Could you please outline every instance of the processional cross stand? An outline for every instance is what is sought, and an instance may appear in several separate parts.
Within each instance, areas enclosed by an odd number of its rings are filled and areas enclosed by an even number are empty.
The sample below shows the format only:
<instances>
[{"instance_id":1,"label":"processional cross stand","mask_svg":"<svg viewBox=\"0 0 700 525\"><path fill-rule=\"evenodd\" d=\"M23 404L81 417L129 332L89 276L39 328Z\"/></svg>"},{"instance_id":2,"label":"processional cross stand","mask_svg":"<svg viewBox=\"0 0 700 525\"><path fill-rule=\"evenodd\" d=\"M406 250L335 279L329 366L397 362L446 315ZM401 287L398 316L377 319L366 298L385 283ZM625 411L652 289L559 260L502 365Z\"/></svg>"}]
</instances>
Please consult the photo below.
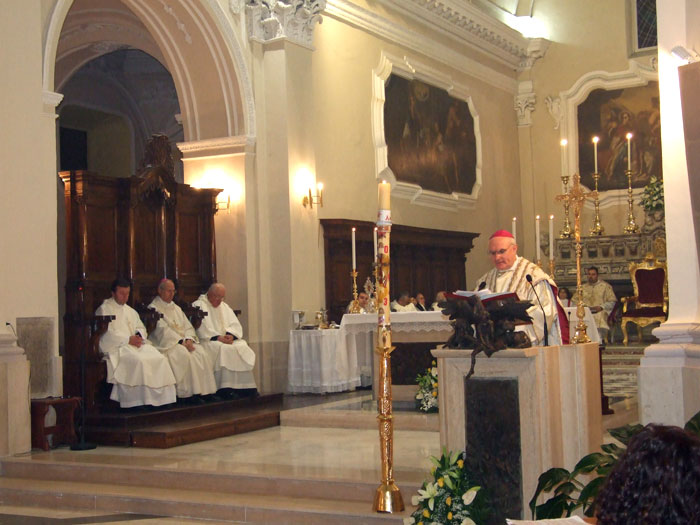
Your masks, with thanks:
<instances>
[{"instance_id":1,"label":"processional cross stand","mask_svg":"<svg viewBox=\"0 0 700 525\"><path fill-rule=\"evenodd\" d=\"M582 253L580 215L586 199L597 199L598 195L598 191L584 192L580 183L580 176L574 173L572 187L567 193L555 196L557 201L562 201L567 205L573 207L574 221L574 231L576 254L577 282L577 309L576 311L578 320L574 337L574 343L586 343L591 341L586 332L587 326L584 321L585 311L582 296L581 267L581 257Z\"/></svg>"}]
</instances>

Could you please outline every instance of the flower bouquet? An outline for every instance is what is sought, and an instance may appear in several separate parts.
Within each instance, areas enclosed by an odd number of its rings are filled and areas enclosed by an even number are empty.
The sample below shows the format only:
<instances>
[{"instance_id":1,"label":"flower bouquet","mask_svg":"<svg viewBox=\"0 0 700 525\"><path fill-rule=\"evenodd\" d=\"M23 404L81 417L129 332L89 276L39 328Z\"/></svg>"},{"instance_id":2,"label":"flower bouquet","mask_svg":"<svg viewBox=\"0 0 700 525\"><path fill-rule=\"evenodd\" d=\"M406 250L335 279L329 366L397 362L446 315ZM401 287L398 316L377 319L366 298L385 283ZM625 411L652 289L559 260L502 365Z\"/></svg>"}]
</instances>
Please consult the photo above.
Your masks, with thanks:
<instances>
[{"instance_id":1,"label":"flower bouquet","mask_svg":"<svg viewBox=\"0 0 700 525\"><path fill-rule=\"evenodd\" d=\"M425 374L419 374L416 379L419 388L415 397L416 401L416 405L419 410L428 413L438 411L438 372L435 361L433 359L431 368L426 369Z\"/></svg>"},{"instance_id":2,"label":"flower bouquet","mask_svg":"<svg viewBox=\"0 0 700 525\"><path fill-rule=\"evenodd\" d=\"M464 467L465 453L454 452L449 454L444 448L440 459L431 456L433 480L426 480L416 495L412 497L412 504L418 506L410 517L404 519L404 525L478 525L486 520L489 511L485 496L480 486L476 485Z\"/></svg>"}]
</instances>

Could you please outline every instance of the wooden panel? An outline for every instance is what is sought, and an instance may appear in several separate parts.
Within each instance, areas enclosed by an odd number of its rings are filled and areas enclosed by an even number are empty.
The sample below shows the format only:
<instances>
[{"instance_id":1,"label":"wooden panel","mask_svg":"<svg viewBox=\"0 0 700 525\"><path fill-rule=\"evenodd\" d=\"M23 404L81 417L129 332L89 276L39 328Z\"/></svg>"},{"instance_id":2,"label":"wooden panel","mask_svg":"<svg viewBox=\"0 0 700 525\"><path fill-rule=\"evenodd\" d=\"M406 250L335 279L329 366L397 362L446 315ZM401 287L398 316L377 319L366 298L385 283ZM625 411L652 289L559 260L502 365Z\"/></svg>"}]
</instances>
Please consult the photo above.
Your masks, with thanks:
<instances>
[{"instance_id":1,"label":"wooden panel","mask_svg":"<svg viewBox=\"0 0 700 525\"><path fill-rule=\"evenodd\" d=\"M465 275L464 256L472 249L473 241L478 235L474 233L437 230L394 225L391 234L391 250L392 260L390 272L390 282L392 299L404 289L413 294L421 291L426 297L426 302L432 302L436 292L442 290L464 289L467 285ZM340 219L321 219L323 228L326 282L326 304L330 319L339 322L345 308L352 298L352 283L350 275L351 227L357 227L356 242L358 277L358 290L361 290L366 278L370 273L373 260L373 223Z\"/></svg>"},{"instance_id":2,"label":"wooden panel","mask_svg":"<svg viewBox=\"0 0 700 525\"><path fill-rule=\"evenodd\" d=\"M118 274L117 243L117 210L113 207L86 205L85 210L84 228L86 229L86 249L87 255L84 271L86 277L91 278L114 276Z\"/></svg>"},{"instance_id":3,"label":"wooden panel","mask_svg":"<svg viewBox=\"0 0 700 525\"><path fill-rule=\"evenodd\" d=\"M135 279L153 276L157 278L163 274L163 265L159 262L163 260L163 240L161 234L161 208L152 209L144 205L139 205L133 210L134 230L134 258L132 264L132 274Z\"/></svg>"},{"instance_id":4,"label":"wooden panel","mask_svg":"<svg viewBox=\"0 0 700 525\"><path fill-rule=\"evenodd\" d=\"M201 273L203 260L202 253L203 232L201 215L193 213L178 213L177 215L179 234L179 244L182 249L178 254L176 263L179 270L180 277L183 278L189 275Z\"/></svg>"}]
</instances>

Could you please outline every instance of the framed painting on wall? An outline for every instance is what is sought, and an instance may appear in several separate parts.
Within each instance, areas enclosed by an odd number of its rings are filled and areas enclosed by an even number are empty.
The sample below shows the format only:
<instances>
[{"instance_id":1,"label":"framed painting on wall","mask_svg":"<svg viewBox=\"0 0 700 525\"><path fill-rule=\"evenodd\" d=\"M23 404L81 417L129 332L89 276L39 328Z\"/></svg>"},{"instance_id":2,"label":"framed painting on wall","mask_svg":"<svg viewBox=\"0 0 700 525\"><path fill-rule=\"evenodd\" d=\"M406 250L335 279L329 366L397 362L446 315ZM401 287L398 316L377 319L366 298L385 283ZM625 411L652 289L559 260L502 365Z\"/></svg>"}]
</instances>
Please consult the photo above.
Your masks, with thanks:
<instances>
[{"instance_id":1,"label":"framed painting on wall","mask_svg":"<svg viewBox=\"0 0 700 525\"><path fill-rule=\"evenodd\" d=\"M477 179L476 173L477 153L474 120L466 101L450 96L446 90L429 85L417 79L409 80L391 73L385 84L384 127L388 164L398 181L417 185L426 190L447 194L457 193L471 194Z\"/></svg>"},{"instance_id":2,"label":"framed painting on wall","mask_svg":"<svg viewBox=\"0 0 700 525\"><path fill-rule=\"evenodd\" d=\"M647 85L614 90L594 89L578 107L579 168L582 182L587 188L593 188L594 156L593 137L599 137L598 152L599 191L622 190L629 187L625 171L628 165L628 156L627 133L632 133L631 152L632 188L641 188L648 184L652 176L662 180L659 98L658 82L650 81Z\"/></svg>"}]
</instances>

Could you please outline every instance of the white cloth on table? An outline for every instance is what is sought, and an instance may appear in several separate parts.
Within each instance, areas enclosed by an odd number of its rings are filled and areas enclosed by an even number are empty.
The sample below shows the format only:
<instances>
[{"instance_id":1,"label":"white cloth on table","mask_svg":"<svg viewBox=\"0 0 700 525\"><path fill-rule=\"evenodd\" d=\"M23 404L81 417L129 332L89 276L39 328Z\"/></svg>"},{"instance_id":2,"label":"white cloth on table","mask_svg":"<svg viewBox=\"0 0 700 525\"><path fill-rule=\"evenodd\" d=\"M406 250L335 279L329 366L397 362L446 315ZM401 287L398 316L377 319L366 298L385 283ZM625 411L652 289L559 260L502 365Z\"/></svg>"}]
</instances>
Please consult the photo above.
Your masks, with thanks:
<instances>
[{"instance_id":1,"label":"white cloth on table","mask_svg":"<svg viewBox=\"0 0 700 525\"><path fill-rule=\"evenodd\" d=\"M335 329L325 330L290 330L290 336L288 370L288 391L292 393L306 392L311 393L340 392L354 389L361 384L357 360L357 353L348 347L348 341L345 334Z\"/></svg>"},{"instance_id":2,"label":"white cloth on table","mask_svg":"<svg viewBox=\"0 0 700 525\"><path fill-rule=\"evenodd\" d=\"M158 320L156 327L149 335L149 340L167 357L176 380L176 392L178 397L186 398L196 394L205 395L213 393L217 390L211 359L207 351L199 343L195 330L182 310L175 302L166 302L157 296L149 305L164 316ZM191 352L179 341L193 340L195 350Z\"/></svg>"},{"instance_id":3,"label":"white cloth on table","mask_svg":"<svg viewBox=\"0 0 700 525\"><path fill-rule=\"evenodd\" d=\"M218 388L233 388L238 389L257 388L252 371L255 364L255 353L242 338L243 334L241 325L232 309L224 301L216 308L209 301L206 294L202 294L193 304L209 314L203 320L200 326L196 331L202 345L209 353L213 365ZM231 333L236 338L231 345L211 339Z\"/></svg>"},{"instance_id":4,"label":"white cloth on table","mask_svg":"<svg viewBox=\"0 0 700 525\"><path fill-rule=\"evenodd\" d=\"M120 403L120 407L127 408L147 404L158 406L176 402L175 379L167 359L147 341L147 332L137 312L128 305L119 305L112 297L105 300L95 313L99 316L112 315L116 318L110 322L107 330L100 339L99 346L107 365L107 381L113 385L110 398ZM139 348L129 344L129 338L137 333L143 338L143 343Z\"/></svg>"},{"instance_id":5,"label":"white cloth on table","mask_svg":"<svg viewBox=\"0 0 700 525\"><path fill-rule=\"evenodd\" d=\"M550 345L561 345L561 335L556 305L557 298L552 286L556 286L549 276L536 265L524 258L518 256L512 267L505 270L492 269L477 280L475 291L482 283L486 282L486 288L492 292L516 292L520 300L528 300L534 305L526 311L532 319L532 324L516 326L516 330L525 332L530 338L533 345L544 345L544 323L546 318L549 336L548 341ZM532 275L532 286L527 282L526 275Z\"/></svg>"}]
</instances>

